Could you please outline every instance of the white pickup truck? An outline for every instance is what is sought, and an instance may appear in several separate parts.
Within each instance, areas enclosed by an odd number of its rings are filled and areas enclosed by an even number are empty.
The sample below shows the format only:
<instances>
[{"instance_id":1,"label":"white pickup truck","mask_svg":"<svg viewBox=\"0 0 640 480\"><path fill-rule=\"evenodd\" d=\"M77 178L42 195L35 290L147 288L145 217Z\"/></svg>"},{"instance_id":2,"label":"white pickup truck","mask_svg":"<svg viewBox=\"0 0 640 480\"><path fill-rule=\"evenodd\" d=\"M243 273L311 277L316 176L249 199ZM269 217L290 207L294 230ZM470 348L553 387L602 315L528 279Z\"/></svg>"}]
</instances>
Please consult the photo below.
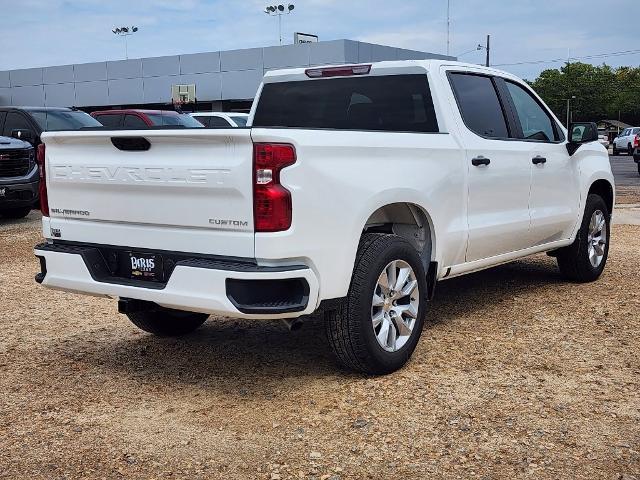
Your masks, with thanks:
<instances>
[{"instance_id":1,"label":"white pickup truck","mask_svg":"<svg viewBox=\"0 0 640 480\"><path fill-rule=\"evenodd\" d=\"M42 268L35 280L47 287L119 299L119 308L141 329L162 336L182 335L199 327L211 314L256 319L284 319L290 322L319 310L324 311L328 339L339 360L348 368L379 375L397 370L409 359L421 335L426 309L437 282L544 251L556 257L563 276L578 283L596 280L605 268L609 245L609 225L614 202L614 182L606 150L598 142L596 124L571 124L571 136L528 85L512 75L497 70L447 61L401 61L267 72L252 108L247 128L205 129L90 130L45 133L38 155L44 180L41 194L45 243L34 247Z\"/></svg>"}]
</instances>

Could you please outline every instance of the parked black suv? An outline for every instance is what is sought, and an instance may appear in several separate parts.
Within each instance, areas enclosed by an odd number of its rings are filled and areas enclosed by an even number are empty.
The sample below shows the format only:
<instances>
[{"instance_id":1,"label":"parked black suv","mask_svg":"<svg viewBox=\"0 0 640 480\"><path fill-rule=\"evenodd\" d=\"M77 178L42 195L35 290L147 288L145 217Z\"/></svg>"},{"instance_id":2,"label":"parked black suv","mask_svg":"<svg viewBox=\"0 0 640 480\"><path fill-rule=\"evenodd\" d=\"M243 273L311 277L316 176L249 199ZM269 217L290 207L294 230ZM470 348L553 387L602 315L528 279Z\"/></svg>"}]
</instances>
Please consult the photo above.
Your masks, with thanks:
<instances>
[{"instance_id":1,"label":"parked black suv","mask_svg":"<svg viewBox=\"0 0 640 480\"><path fill-rule=\"evenodd\" d=\"M25 217L38 200L39 176L35 155L42 131L75 130L85 127L102 127L99 122L84 112L71 108L33 107L0 107L0 215L13 218Z\"/></svg>"},{"instance_id":2,"label":"parked black suv","mask_svg":"<svg viewBox=\"0 0 640 480\"><path fill-rule=\"evenodd\" d=\"M27 215L38 198L39 175L33 146L21 140L0 136L0 215L11 218L21 218Z\"/></svg>"}]
</instances>

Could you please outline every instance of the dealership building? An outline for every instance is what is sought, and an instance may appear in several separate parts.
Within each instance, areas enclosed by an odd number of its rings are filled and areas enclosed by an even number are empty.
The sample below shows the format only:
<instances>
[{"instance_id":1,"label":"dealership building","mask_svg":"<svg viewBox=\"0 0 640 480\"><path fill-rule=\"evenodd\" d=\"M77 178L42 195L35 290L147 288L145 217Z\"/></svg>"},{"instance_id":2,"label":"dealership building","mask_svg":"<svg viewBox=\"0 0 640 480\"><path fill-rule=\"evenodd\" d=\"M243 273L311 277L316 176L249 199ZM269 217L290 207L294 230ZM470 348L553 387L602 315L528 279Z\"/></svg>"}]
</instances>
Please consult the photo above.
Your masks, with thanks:
<instances>
[{"instance_id":1,"label":"dealership building","mask_svg":"<svg viewBox=\"0 0 640 480\"><path fill-rule=\"evenodd\" d=\"M87 111L108 108L171 108L173 85L195 85L196 102L185 107L190 110L243 111L248 109L265 72L274 69L352 63L362 63L389 60L426 59L455 59L442 55L350 40L335 40L322 42L155 57L0 71L0 106L17 105L61 107L75 106Z\"/></svg>"}]
</instances>

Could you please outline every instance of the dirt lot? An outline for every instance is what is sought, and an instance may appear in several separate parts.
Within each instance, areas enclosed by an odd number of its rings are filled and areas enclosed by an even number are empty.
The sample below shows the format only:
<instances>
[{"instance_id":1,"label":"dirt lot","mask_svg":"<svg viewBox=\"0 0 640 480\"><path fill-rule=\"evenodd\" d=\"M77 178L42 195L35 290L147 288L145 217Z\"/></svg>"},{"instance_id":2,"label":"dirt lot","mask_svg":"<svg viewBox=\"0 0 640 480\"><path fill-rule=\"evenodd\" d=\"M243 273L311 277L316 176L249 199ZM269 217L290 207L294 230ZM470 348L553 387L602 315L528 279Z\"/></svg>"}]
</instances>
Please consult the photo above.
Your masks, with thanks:
<instances>
[{"instance_id":1,"label":"dirt lot","mask_svg":"<svg viewBox=\"0 0 640 480\"><path fill-rule=\"evenodd\" d=\"M27 221L0 224L0 478L185 478L266 479L307 478L330 479L365 478L570 478L611 479L640 477L640 319L639 226L615 225L609 265L601 281L587 285L567 284L560 279L552 259L541 256L441 284L428 315L428 324L412 361L404 370L384 378L368 378L338 370L333 362L320 322L311 322L299 332L289 333L281 323L211 319L201 330L181 340L161 340L139 332L115 311L115 301L49 291L35 285L32 278L38 267L30 249L40 238L35 214Z\"/></svg>"}]
</instances>

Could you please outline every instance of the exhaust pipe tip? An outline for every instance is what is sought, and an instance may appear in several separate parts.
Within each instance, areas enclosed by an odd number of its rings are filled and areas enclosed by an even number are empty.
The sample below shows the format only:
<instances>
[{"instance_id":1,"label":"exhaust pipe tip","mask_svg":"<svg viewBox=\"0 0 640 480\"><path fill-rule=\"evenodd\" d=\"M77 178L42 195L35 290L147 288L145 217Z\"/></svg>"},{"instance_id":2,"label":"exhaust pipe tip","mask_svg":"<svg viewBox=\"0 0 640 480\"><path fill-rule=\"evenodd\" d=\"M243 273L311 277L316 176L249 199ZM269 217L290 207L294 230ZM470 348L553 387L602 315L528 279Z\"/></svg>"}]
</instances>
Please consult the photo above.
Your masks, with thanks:
<instances>
[{"instance_id":1,"label":"exhaust pipe tip","mask_svg":"<svg viewBox=\"0 0 640 480\"><path fill-rule=\"evenodd\" d=\"M303 321L299 318L294 318L296 319L283 319L283 321L289 330L290 331L297 331L301 329L303 325Z\"/></svg>"}]
</instances>

